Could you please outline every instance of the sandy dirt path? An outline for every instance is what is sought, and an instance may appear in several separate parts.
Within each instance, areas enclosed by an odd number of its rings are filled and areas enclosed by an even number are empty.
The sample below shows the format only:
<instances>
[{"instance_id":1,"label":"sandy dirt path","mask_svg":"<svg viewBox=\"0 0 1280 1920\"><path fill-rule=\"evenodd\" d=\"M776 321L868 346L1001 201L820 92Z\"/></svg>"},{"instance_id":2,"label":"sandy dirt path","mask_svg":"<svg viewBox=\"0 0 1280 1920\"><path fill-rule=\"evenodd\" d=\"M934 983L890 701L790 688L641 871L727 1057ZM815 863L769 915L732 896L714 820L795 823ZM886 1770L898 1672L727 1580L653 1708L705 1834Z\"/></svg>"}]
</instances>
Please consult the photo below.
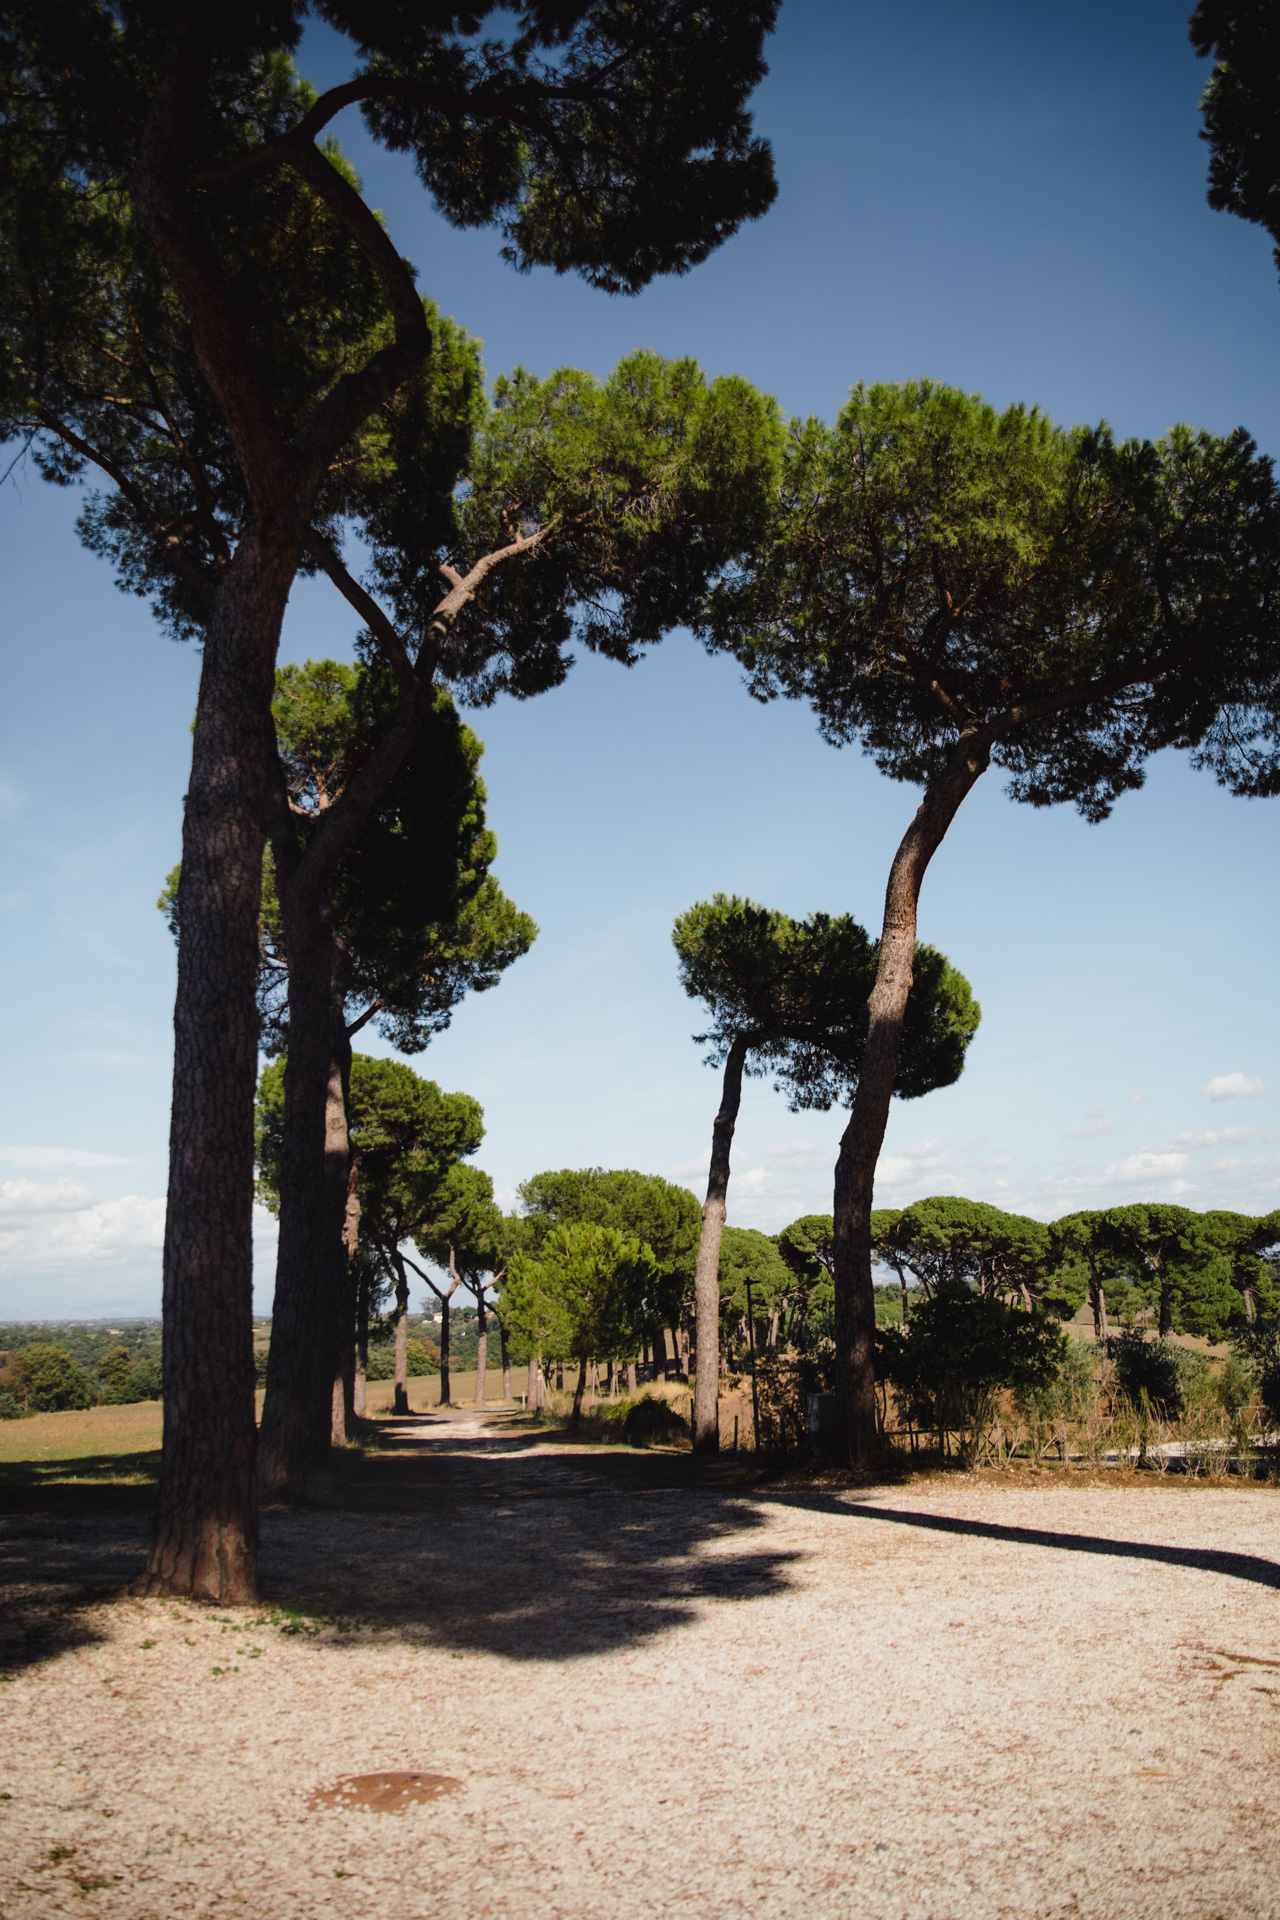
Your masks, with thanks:
<instances>
[{"instance_id":1,"label":"sandy dirt path","mask_svg":"<svg viewBox=\"0 0 1280 1920\"><path fill-rule=\"evenodd\" d=\"M263 1583L272 1603L343 1619L344 1626L297 1632L270 1606L247 1614L129 1601L78 1606L49 1625L48 1601L128 1576L138 1565L141 1518L11 1522L5 1545L11 1666L0 1697L0 1914L20 1920L50 1916L457 1917L517 1912L534 1920L811 1916L811 1920L959 1920L959 1916L1280 1916L1276 1807L1280 1733L1280 1495L1268 1488L939 1480L870 1492L674 1485L689 1463L543 1446L470 1416L410 1428L403 1455L358 1465L331 1496L345 1504L266 1516ZM309 1804L344 1775L412 1769L450 1778L457 1790L394 1814Z\"/></svg>"}]
</instances>

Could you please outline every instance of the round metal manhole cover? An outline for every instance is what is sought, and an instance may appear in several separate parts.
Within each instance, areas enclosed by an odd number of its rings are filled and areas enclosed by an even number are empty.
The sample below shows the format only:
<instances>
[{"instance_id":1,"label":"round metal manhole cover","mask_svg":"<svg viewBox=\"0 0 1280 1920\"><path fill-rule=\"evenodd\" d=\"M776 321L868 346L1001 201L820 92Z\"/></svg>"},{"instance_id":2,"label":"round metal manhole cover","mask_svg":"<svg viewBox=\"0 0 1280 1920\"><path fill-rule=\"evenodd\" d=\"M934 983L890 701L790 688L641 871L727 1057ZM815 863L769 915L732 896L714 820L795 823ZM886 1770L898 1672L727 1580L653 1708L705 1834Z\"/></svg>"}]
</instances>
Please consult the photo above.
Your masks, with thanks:
<instances>
[{"instance_id":1,"label":"round metal manhole cover","mask_svg":"<svg viewBox=\"0 0 1280 1920\"><path fill-rule=\"evenodd\" d=\"M307 1805L313 1810L332 1808L364 1809L377 1812L398 1813L410 1807L463 1791L462 1783L452 1777L422 1771L385 1771L344 1778L329 1787L316 1789Z\"/></svg>"}]
</instances>

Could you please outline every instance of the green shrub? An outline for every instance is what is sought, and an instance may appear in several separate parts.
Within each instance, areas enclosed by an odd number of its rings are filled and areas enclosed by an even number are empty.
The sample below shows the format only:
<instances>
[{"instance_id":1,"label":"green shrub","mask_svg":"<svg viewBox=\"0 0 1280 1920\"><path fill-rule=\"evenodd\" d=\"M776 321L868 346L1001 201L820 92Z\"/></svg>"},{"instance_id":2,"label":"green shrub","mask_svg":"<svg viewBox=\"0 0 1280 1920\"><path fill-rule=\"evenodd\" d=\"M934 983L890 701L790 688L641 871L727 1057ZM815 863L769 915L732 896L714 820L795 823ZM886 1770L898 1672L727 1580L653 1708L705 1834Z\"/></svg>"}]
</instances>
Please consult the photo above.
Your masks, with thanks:
<instances>
[{"instance_id":1,"label":"green shrub","mask_svg":"<svg viewBox=\"0 0 1280 1920\"><path fill-rule=\"evenodd\" d=\"M96 1403L100 1397L97 1385L73 1360L65 1348L48 1342L35 1342L11 1354L2 1385L27 1412L56 1411L86 1408Z\"/></svg>"},{"instance_id":2,"label":"green shrub","mask_svg":"<svg viewBox=\"0 0 1280 1920\"><path fill-rule=\"evenodd\" d=\"M1195 1350L1178 1347L1176 1351L1176 1361L1183 1411L1207 1410L1215 1403L1215 1394L1211 1367L1207 1356Z\"/></svg>"},{"instance_id":3,"label":"green shrub","mask_svg":"<svg viewBox=\"0 0 1280 1920\"><path fill-rule=\"evenodd\" d=\"M1091 1344L1070 1339L1062 1355L1060 1370L1055 1378L1027 1383L1016 1391L1015 1399L1020 1411L1030 1419L1051 1422L1084 1419L1093 1411L1098 1395L1097 1374L1099 1359L1097 1349Z\"/></svg>"},{"instance_id":4,"label":"green shrub","mask_svg":"<svg viewBox=\"0 0 1280 1920\"><path fill-rule=\"evenodd\" d=\"M664 1399L650 1395L644 1395L627 1406L621 1422L628 1442L634 1446L645 1447L655 1441L661 1444L670 1444L688 1436L689 1430L687 1421Z\"/></svg>"},{"instance_id":5,"label":"green shrub","mask_svg":"<svg viewBox=\"0 0 1280 1920\"><path fill-rule=\"evenodd\" d=\"M878 1333L878 1369L896 1390L909 1423L928 1431L960 1433L962 1459L971 1460L993 1416L996 1394L1006 1387L1021 1393L1043 1391L1058 1379L1069 1343L1063 1328L1041 1312L1018 1309L997 1298L983 1296L959 1281L945 1280L914 1309L908 1335L887 1327Z\"/></svg>"},{"instance_id":6,"label":"green shrub","mask_svg":"<svg viewBox=\"0 0 1280 1920\"><path fill-rule=\"evenodd\" d=\"M97 1372L105 1397L124 1386L134 1368L133 1356L127 1347L117 1346L106 1351L98 1361Z\"/></svg>"},{"instance_id":7,"label":"green shrub","mask_svg":"<svg viewBox=\"0 0 1280 1920\"><path fill-rule=\"evenodd\" d=\"M808 1418L808 1394L826 1390L831 1352L826 1346L819 1353L795 1355L772 1352L757 1355L755 1365L755 1404L758 1411L756 1450L773 1455L788 1456L807 1451L809 1443Z\"/></svg>"},{"instance_id":8,"label":"green shrub","mask_svg":"<svg viewBox=\"0 0 1280 1920\"><path fill-rule=\"evenodd\" d=\"M1230 1418L1236 1420L1244 1413L1255 1395L1256 1383L1252 1369L1234 1351L1226 1360L1216 1383L1216 1394L1219 1403Z\"/></svg>"},{"instance_id":9,"label":"green shrub","mask_svg":"<svg viewBox=\"0 0 1280 1920\"><path fill-rule=\"evenodd\" d=\"M381 1381L395 1379L395 1354L393 1345L380 1345L370 1348L367 1359L366 1378L370 1381Z\"/></svg>"},{"instance_id":10,"label":"green shrub","mask_svg":"<svg viewBox=\"0 0 1280 1920\"><path fill-rule=\"evenodd\" d=\"M269 1353L269 1346L261 1348L256 1348L254 1352L254 1361L255 1383L257 1387L265 1387L266 1381Z\"/></svg>"},{"instance_id":11,"label":"green shrub","mask_svg":"<svg viewBox=\"0 0 1280 1920\"><path fill-rule=\"evenodd\" d=\"M129 1404L161 1397L162 1387L161 1362L158 1353L145 1354L137 1359L124 1348L116 1348L104 1355L98 1366L101 1403L109 1405Z\"/></svg>"},{"instance_id":12,"label":"green shrub","mask_svg":"<svg viewBox=\"0 0 1280 1920\"><path fill-rule=\"evenodd\" d=\"M1148 1340L1140 1330L1127 1330L1108 1342L1109 1354L1114 1364L1116 1387L1136 1410L1147 1408L1168 1418L1179 1416L1185 1405L1184 1370L1179 1357L1180 1350L1168 1339Z\"/></svg>"},{"instance_id":13,"label":"green shrub","mask_svg":"<svg viewBox=\"0 0 1280 1920\"><path fill-rule=\"evenodd\" d=\"M10 1392L0 1389L0 1420L14 1420L22 1417L22 1409L18 1402Z\"/></svg>"},{"instance_id":14,"label":"green shrub","mask_svg":"<svg viewBox=\"0 0 1280 1920\"><path fill-rule=\"evenodd\" d=\"M439 1373L441 1360L440 1349L432 1342L424 1338L415 1338L407 1341L407 1372L410 1377L420 1377Z\"/></svg>"},{"instance_id":15,"label":"green shrub","mask_svg":"<svg viewBox=\"0 0 1280 1920\"><path fill-rule=\"evenodd\" d=\"M1237 1355L1253 1371L1258 1395L1266 1420L1272 1428L1280 1426L1280 1315L1271 1314L1235 1331L1231 1339Z\"/></svg>"}]
</instances>

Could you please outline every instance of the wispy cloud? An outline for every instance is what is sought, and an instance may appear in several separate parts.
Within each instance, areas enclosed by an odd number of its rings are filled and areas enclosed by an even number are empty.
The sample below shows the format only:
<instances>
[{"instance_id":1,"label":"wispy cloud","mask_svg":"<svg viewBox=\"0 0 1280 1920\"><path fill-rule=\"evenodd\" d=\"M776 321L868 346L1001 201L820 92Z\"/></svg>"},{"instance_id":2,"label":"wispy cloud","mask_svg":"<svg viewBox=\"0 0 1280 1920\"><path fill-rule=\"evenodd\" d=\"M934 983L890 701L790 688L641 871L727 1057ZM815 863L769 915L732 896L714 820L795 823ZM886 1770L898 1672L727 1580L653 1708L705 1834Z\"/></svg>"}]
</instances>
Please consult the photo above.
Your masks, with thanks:
<instances>
[{"instance_id":1,"label":"wispy cloud","mask_svg":"<svg viewBox=\"0 0 1280 1920\"><path fill-rule=\"evenodd\" d=\"M1270 1094L1272 1090L1261 1077L1247 1075L1241 1071L1235 1071L1230 1073L1215 1075L1200 1089L1202 1095L1214 1100L1254 1098Z\"/></svg>"},{"instance_id":2,"label":"wispy cloud","mask_svg":"<svg viewBox=\"0 0 1280 1920\"><path fill-rule=\"evenodd\" d=\"M131 1163L126 1157L82 1149L42 1146L0 1145L0 1163L34 1169L85 1168L126 1165Z\"/></svg>"},{"instance_id":3,"label":"wispy cloud","mask_svg":"<svg viewBox=\"0 0 1280 1920\"><path fill-rule=\"evenodd\" d=\"M1064 1137L1073 1138L1097 1137L1114 1130L1115 1123L1103 1105L1096 1105L1089 1110L1089 1119L1064 1129Z\"/></svg>"}]
</instances>

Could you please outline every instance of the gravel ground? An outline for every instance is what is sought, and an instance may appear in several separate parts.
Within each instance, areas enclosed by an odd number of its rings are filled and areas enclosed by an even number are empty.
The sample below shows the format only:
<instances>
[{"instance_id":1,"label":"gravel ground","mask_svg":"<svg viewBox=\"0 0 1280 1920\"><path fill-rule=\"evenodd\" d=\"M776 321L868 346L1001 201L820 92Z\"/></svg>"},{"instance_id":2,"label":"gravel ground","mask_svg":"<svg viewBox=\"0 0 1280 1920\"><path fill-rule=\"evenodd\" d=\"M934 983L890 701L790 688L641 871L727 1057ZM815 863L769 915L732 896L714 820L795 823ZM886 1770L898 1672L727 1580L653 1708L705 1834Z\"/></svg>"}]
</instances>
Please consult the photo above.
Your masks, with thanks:
<instances>
[{"instance_id":1,"label":"gravel ground","mask_svg":"<svg viewBox=\"0 0 1280 1920\"><path fill-rule=\"evenodd\" d=\"M959 1916L1280 1916L1274 1821L1280 1740L1280 1496L1264 1488L941 1479L873 1491L674 1484L689 1462L568 1450L507 1432L491 1417L427 1421L406 1436L404 1454L357 1465L329 1497L345 1504L266 1516L263 1609L253 1613L82 1597L137 1567L140 1519L15 1523L6 1539L11 1676L0 1692L0 1913L15 1920L87 1912L132 1920L495 1915L511 1909L537 1920L756 1915L838 1920L959 1920ZM416 1780L343 1793L344 1777L389 1771Z\"/></svg>"}]
</instances>

